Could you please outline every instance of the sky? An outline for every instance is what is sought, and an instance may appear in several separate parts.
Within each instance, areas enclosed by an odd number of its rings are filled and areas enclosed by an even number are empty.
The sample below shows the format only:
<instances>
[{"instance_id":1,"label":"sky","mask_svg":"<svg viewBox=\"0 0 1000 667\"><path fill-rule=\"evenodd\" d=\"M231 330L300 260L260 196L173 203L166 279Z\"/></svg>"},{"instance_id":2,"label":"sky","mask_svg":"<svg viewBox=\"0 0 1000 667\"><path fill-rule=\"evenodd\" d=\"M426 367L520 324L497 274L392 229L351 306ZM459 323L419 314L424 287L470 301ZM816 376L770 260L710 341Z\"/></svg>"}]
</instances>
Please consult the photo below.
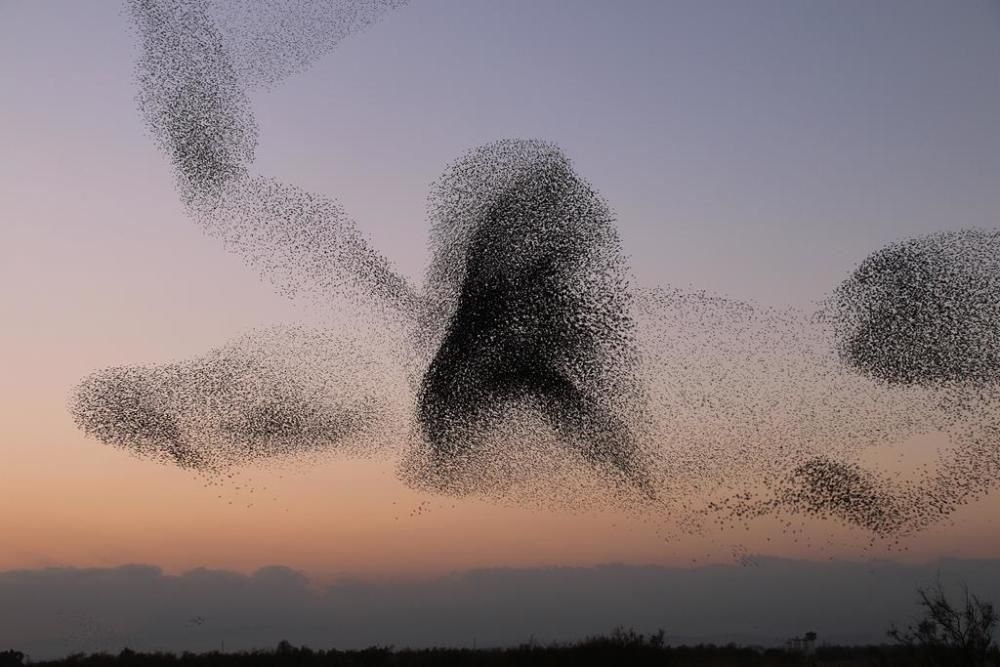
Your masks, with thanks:
<instances>
[{"instance_id":1,"label":"sky","mask_svg":"<svg viewBox=\"0 0 1000 667\"><path fill-rule=\"evenodd\" d=\"M380 252L418 283L428 260L426 200L430 184L464 151L502 137L538 137L556 142L611 205L638 284L699 289L768 305L809 307L835 287L867 253L891 241L935 231L995 226L1000 209L1000 6L996 1L659 2L412 0L298 74L251 99L260 129L255 170L339 200ZM0 571L149 564L174 575L201 566L246 574L268 565L288 566L319 582L435 577L472 568L588 567L606 563L684 567L733 562L735 552L818 561L883 557L915 563L943 557L1000 558L1000 497L988 496L890 550L869 548L861 530L824 526L816 538L782 533L775 520L763 519L744 534L683 535L613 511L566 512L420 494L397 481L392 461L331 458L303 465L244 470L221 488L183 471L134 458L78 433L65 407L74 383L91 371L112 365L163 363L194 356L252 328L310 319L310 305L284 299L184 215L167 161L155 148L136 109L134 32L119 3L0 0L0 311L3 325L0 355ZM931 456L936 443L925 441L907 453L908 465Z\"/></svg>"}]
</instances>

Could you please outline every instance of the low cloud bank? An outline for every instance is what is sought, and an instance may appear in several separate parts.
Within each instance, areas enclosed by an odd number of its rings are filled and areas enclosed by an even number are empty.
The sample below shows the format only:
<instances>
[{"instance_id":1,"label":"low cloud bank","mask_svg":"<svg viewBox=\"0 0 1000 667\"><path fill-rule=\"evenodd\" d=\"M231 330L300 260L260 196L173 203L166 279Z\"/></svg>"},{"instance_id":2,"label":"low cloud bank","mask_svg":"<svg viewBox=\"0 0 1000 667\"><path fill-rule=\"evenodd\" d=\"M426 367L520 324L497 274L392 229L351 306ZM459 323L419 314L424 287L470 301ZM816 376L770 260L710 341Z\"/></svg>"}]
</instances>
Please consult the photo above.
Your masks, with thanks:
<instances>
[{"instance_id":1,"label":"low cloud bank","mask_svg":"<svg viewBox=\"0 0 1000 667\"><path fill-rule=\"evenodd\" d=\"M942 581L947 587L965 583L983 598L1000 603L1000 560L945 560L917 567L890 562L813 562L767 558L750 565L703 566L695 569L614 565L583 568L497 569L469 571L413 583L341 583L321 589L311 586L305 574L282 567L266 567L250 575L202 569L171 576L152 566L134 565L105 569L56 568L0 572L0 650L13 647L37 658L56 657L79 651L160 650L233 650L273 647L282 639L316 648L361 648L375 644L402 647L515 645L533 638L537 642L572 641L623 625L648 633L664 627L670 643L727 642L774 644L811 630L830 643L882 643L889 622L906 623L916 615L916 588Z\"/></svg>"}]
</instances>

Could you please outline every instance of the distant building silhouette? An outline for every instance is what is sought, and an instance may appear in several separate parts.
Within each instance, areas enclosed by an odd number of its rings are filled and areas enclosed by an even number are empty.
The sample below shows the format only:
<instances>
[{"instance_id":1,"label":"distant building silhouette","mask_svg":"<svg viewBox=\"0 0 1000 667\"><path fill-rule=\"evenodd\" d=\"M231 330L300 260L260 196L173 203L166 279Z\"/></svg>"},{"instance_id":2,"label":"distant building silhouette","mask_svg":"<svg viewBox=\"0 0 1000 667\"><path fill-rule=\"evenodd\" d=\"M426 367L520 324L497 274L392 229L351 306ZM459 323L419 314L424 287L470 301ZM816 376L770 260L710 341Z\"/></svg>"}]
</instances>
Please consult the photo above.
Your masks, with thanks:
<instances>
[{"instance_id":1,"label":"distant building silhouette","mask_svg":"<svg viewBox=\"0 0 1000 667\"><path fill-rule=\"evenodd\" d=\"M806 655L813 655L815 652L815 644L817 637L817 633L811 631L805 633L803 636L790 638L786 642L786 649L792 653L798 653Z\"/></svg>"}]
</instances>

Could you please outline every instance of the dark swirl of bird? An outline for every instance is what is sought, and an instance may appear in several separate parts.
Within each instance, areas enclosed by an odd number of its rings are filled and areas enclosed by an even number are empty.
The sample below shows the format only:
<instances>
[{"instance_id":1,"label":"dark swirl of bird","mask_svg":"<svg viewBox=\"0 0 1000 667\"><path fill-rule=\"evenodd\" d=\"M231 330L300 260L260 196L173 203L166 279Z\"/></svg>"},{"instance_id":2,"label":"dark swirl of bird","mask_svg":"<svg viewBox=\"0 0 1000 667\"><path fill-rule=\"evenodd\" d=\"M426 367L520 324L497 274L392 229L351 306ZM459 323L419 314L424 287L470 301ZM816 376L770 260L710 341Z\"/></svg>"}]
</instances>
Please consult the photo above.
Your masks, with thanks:
<instances>
[{"instance_id":1,"label":"dark swirl of bird","mask_svg":"<svg viewBox=\"0 0 1000 667\"><path fill-rule=\"evenodd\" d=\"M862 259L813 309L766 307L699 291L635 286L613 210L557 144L537 139L504 139L473 148L445 168L429 195L430 263L422 285L399 273L337 201L253 172L258 133L249 96L303 70L348 37L402 7L401 0L128 0L139 44L136 99L149 133L173 169L179 196L190 218L282 293L344 308L340 327L312 329L290 325L253 331L197 358L154 366L125 366L97 371L81 381L70 399L70 412L84 433L139 456L211 475L239 466L337 451L357 457L392 452L402 482L433 493L572 507L618 507L668 519L696 531L709 524L749 524L766 515L829 519L883 538L924 530L992 491L1000 475L1000 231L964 229L899 240ZM905 479L868 462L865 455L933 436L942 443L936 463Z\"/></svg>"}]
</instances>

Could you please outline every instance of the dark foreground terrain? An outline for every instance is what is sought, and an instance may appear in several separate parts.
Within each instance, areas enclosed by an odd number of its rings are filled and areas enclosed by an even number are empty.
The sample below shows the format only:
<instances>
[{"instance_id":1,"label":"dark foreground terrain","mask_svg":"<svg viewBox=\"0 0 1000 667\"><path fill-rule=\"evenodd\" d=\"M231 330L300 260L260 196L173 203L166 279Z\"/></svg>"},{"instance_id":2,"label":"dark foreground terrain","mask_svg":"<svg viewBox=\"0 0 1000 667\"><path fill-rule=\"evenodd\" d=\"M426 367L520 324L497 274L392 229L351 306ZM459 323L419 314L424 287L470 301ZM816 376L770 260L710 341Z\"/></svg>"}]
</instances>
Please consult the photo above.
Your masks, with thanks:
<instances>
[{"instance_id":1,"label":"dark foreground terrain","mask_svg":"<svg viewBox=\"0 0 1000 667\"><path fill-rule=\"evenodd\" d=\"M171 653L139 653L125 648L120 653L74 654L58 660L35 661L15 651L0 652L0 667L28 665L96 667L128 667L137 665L211 667L291 666L400 667L435 665L452 666L474 665L489 666L515 665L562 666L608 665L707 666L814 666L818 667L905 666L1000 666L1000 653L993 649L988 656L969 656L956 649L890 645L854 647L820 646L814 649L796 650L728 645L666 646L662 634L650 636L619 630L608 636L590 638L579 643L542 646L525 644L515 648L495 649L396 649L389 647L373 647L361 650L313 650L283 642L274 649L247 652Z\"/></svg>"}]
</instances>

